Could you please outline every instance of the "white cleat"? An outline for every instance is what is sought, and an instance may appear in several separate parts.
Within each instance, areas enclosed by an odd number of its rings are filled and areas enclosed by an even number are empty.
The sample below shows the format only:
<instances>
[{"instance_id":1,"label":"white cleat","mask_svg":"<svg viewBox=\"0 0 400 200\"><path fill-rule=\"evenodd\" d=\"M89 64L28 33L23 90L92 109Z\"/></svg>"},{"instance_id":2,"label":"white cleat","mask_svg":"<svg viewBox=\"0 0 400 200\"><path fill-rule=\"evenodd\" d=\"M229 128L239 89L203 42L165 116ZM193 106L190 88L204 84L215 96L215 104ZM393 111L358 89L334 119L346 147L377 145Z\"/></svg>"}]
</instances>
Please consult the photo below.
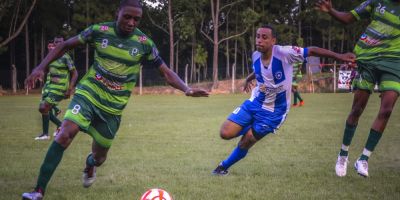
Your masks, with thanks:
<instances>
[{"instance_id":1,"label":"white cleat","mask_svg":"<svg viewBox=\"0 0 400 200\"><path fill-rule=\"evenodd\" d=\"M22 199L25 200L41 200L43 199L43 195L39 192L33 191L34 192L24 193L22 195Z\"/></svg>"},{"instance_id":2,"label":"white cleat","mask_svg":"<svg viewBox=\"0 0 400 200\"><path fill-rule=\"evenodd\" d=\"M346 176L347 170L348 160L348 156L342 156L338 155L338 156L335 168L336 174L337 176L342 177Z\"/></svg>"},{"instance_id":3,"label":"white cleat","mask_svg":"<svg viewBox=\"0 0 400 200\"><path fill-rule=\"evenodd\" d=\"M357 160L354 165L355 169L360 176L367 177L369 176L368 171L368 161L364 160Z\"/></svg>"},{"instance_id":4,"label":"white cleat","mask_svg":"<svg viewBox=\"0 0 400 200\"><path fill-rule=\"evenodd\" d=\"M87 167L84 169L82 177L83 187L87 188L91 186L94 182L96 179L96 167L94 166L92 167Z\"/></svg>"},{"instance_id":5,"label":"white cleat","mask_svg":"<svg viewBox=\"0 0 400 200\"><path fill-rule=\"evenodd\" d=\"M40 135L36 137L35 136L35 140L49 140L50 138L50 136L46 134L42 134Z\"/></svg>"}]
</instances>

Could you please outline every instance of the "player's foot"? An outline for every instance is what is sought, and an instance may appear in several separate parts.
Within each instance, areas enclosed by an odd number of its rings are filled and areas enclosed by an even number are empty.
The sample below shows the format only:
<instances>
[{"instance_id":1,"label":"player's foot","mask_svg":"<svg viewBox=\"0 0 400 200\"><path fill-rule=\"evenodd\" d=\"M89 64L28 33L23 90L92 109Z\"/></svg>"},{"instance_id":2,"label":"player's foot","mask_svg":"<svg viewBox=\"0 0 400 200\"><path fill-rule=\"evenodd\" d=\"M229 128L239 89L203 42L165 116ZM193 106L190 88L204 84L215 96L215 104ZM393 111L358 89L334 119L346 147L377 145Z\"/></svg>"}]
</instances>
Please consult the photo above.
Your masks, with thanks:
<instances>
[{"instance_id":1,"label":"player's foot","mask_svg":"<svg viewBox=\"0 0 400 200\"><path fill-rule=\"evenodd\" d=\"M55 138L58 134L60 130L60 128L59 126L53 134L53 135Z\"/></svg>"},{"instance_id":2,"label":"player's foot","mask_svg":"<svg viewBox=\"0 0 400 200\"><path fill-rule=\"evenodd\" d=\"M87 188L91 186L94 182L96 179L96 168L95 166L89 167L91 166L86 166L83 172L82 180L83 182L83 187Z\"/></svg>"},{"instance_id":3,"label":"player's foot","mask_svg":"<svg viewBox=\"0 0 400 200\"><path fill-rule=\"evenodd\" d=\"M50 138L51 137L47 134L42 133L42 134L36 137L35 136L35 140L49 140Z\"/></svg>"},{"instance_id":4,"label":"player's foot","mask_svg":"<svg viewBox=\"0 0 400 200\"><path fill-rule=\"evenodd\" d=\"M292 107L298 107L298 104L292 104Z\"/></svg>"},{"instance_id":5,"label":"player's foot","mask_svg":"<svg viewBox=\"0 0 400 200\"><path fill-rule=\"evenodd\" d=\"M337 176L342 177L346 176L347 170L348 160L348 156L342 156L338 155L338 156L335 168L336 174Z\"/></svg>"},{"instance_id":6,"label":"player's foot","mask_svg":"<svg viewBox=\"0 0 400 200\"><path fill-rule=\"evenodd\" d=\"M43 194L37 191L33 191L28 193L23 193L22 196L22 200L42 200L43 198Z\"/></svg>"},{"instance_id":7,"label":"player's foot","mask_svg":"<svg viewBox=\"0 0 400 200\"><path fill-rule=\"evenodd\" d=\"M222 164L220 164L212 171L212 175L223 176L229 175L228 174L228 170L223 167Z\"/></svg>"},{"instance_id":8,"label":"player's foot","mask_svg":"<svg viewBox=\"0 0 400 200\"><path fill-rule=\"evenodd\" d=\"M304 106L304 101L300 101L299 106Z\"/></svg>"},{"instance_id":9,"label":"player's foot","mask_svg":"<svg viewBox=\"0 0 400 200\"><path fill-rule=\"evenodd\" d=\"M360 176L367 177L369 176L368 171L368 161L364 160L360 160L358 159L355 163L354 168L355 166L355 169Z\"/></svg>"}]
</instances>

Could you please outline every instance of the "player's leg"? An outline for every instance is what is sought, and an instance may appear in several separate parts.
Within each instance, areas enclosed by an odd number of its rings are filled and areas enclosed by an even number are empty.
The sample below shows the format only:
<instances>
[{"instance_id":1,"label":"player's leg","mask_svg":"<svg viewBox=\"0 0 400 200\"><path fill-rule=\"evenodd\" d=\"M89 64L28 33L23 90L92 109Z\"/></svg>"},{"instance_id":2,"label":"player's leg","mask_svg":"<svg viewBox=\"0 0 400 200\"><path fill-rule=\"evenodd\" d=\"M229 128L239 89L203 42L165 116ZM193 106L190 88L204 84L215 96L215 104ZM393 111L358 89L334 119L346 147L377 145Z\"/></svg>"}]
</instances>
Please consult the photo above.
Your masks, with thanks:
<instances>
[{"instance_id":1,"label":"player's leg","mask_svg":"<svg viewBox=\"0 0 400 200\"><path fill-rule=\"evenodd\" d=\"M61 123L63 123L57 118L57 114L58 115L56 110L58 109L53 109L57 106L53 106L53 107L49 112L50 121L51 121L57 126L56 130L53 135L54 135L54 137L57 135L60 130Z\"/></svg>"},{"instance_id":2,"label":"player's leg","mask_svg":"<svg viewBox=\"0 0 400 200\"><path fill-rule=\"evenodd\" d=\"M251 127L252 121L253 123L253 118L250 112L249 113L249 108L252 106L250 101L246 100L241 106L237 108L229 115L227 119L222 125L220 129L220 136L222 139L229 140L233 138L246 134Z\"/></svg>"},{"instance_id":3,"label":"player's leg","mask_svg":"<svg viewBox=\"0 0 400 200\"><path fill-rule=\"evenodd\" d=\"M297 86L296 84L292 84L293 101L292 107L297 107L298 105L297 101L298 99Z\"/></svg>"},{"instance_id":4,"label":"player's leg","mask_svg":"<svg viewBox=\"0 0 400 200\"><path fill-rule=\"evenodd\" d=\"M379 90L381 91L381 103L380 108L378 114L375 119L370 130L369 135L361 156L355 163L355 167L358 173L362 176L367 177L368 175L368 159L374 150L379 141L382 136L396 102L400 93L400 72L395 71L388 73L382 73L381 82L379 86Z\"/></svg>"},{"instance_id":5,"label":"player's leg","mask_svg":"<svg viewBox=\"0 0 400 200\"><path fill-rule=\"evenodd\" d=\"M92 151L88 156L86 160L86 165L83 171L83 178L82 176L83 182L83 186L87 188L88 187L89 187L93 184L96 179L96 167L100 166L105 162L109 148L106 148L97 143L94 139L92 145Z\"/></svg>"},{"instance_id":6,"label":"player's leg","mask_svg":"<svg viewBox=\"0 0 400 200\"><path fill-rule=\"evenodd\" d=\"M61 160L64 152L68 147L71 143L74 138L79 131L79 126L73 122L66 119L62 124L60 132L50 146L48 150L44 160L41 166L36 186L33 192L23 194L23 199L35 199L35 197L43 197L48 183Z\"/></svg>"},{"instance_id":7,"label":"player's leg","mask_svg":"<svg viewBox=\"0 0 400 200\"><path fill-rule=\"evenodd\" d=\"M46 97L44 97L39 106L39 112L41 113L42 117L42 133L38 135L35 139L36 140L47 140L50 138L48 133L50 117L49 116L49 112L51 109L52 105L48 102Z\"/></svg>"}]
</instances>

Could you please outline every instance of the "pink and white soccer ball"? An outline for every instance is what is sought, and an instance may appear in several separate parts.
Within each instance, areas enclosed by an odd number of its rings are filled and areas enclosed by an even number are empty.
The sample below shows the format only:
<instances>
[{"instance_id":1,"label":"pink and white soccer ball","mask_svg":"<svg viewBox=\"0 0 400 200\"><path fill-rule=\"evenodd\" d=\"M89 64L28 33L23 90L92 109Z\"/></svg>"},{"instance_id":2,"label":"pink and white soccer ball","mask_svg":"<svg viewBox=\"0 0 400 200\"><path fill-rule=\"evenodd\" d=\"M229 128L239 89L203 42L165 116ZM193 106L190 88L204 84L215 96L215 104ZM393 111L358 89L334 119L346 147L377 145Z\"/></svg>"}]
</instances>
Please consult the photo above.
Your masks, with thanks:
<instances>
[{"instance_id":1,"label":"pink and white soccer ball","mask_svg":"<svg viewBox=\"0 0 400 200\"><path fill-rule=\"evenodd\" d=\"M173 199L169 193L164 190L160 189L149 189L149 190L145 192L142 196L140 200L173 200Z\"/></svg>"}]
</instances>

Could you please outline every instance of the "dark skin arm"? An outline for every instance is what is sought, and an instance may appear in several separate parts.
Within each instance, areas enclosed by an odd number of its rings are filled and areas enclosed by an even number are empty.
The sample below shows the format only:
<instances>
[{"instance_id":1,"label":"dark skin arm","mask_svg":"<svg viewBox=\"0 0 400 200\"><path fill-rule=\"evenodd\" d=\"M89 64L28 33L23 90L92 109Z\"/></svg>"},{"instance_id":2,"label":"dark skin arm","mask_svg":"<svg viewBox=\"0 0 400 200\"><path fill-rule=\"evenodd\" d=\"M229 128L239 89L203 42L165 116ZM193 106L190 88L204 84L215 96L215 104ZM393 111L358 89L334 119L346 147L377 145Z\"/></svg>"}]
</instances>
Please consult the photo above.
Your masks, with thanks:
<instances>
[{"instance_id":1,"label":"dark skin arm","mask_svg":"<svg viewBox=\"0 0 400 200\"><path fill-rule=\"evenodd\" d=\"M350 12L340 12L333 8L331 0L318 0L315 4L315 8L323 12L327 13L333 17L337 20L344 24L349 24L353 23L356 19Z\"/></svg>"},{"instance_id":2,"label":"dark skin arm","mask_svg":"<svg viewBox=\"0 0 400 200\"><path fill-rule=\"evenodd\" d=\"M179 77L178 75L168 68L166 64L164 63L159 66L159 69L161 73L165 78L167 83L173 87L180 90L185 93L186 96L199 97L208 97L209 93L204 90L201 89L191 88L187 86L186 85Z\"/></svg>"},{"instance_id":3,"label":"dark skin arm","mask_svg":"<svg viewBox=\"0 0 400 200\"><path fill-rule=\"evenodd\" d=\"M244 86L243 91L248 92L250 92L253 85L252 79L253 81L255 78L255 74L253 71L252 73L248 75L245 81L245 82Z\"/></svg>"},{"instance_id":4,"label":"dark skin arm","mask_svg":"<svg viewBox=\"0 0 400 200\"><path fill-rule=\"evenodd\" d=\"M351 63L355 62L356 58L356 56L352 53L348 53L342 54L336 53L326 49L315 47L310 47L309 46L308 51L309 56L326 57L328 57L345 62L351 62Z\"/></svg>"},{"instance_id":5,"label":"dark skin arm","mask_svg":"<svg viewBox=\"0 0 400 200\"><path fill-rule=\"evenodd\" d=\"M65 97L68 98L74 93L74 89L78 78L78 73L76 69L74 67L74 69L70 71L71 78L70 80L70 84L68 89L65 93Z\"/></svg>"},{"instance_id":6,"label":"dark skin arm","mask_svg":"<svg viewBox=\"0 0 400 200\"><path fill-rule=\"evenodd\" d=\"M59 58L63 55L68 51L80 45L82 45L83 44L79 41L78 36L75 36L60 44L45 57L41 62L32 72L25 81L25 88L31 89L35 87L35 82L38 80L42 81L44 77L45 72L48 70L48 65L52 62ZM76 84L76 79L75 82Z\"/></svg>"}]
</instances>

